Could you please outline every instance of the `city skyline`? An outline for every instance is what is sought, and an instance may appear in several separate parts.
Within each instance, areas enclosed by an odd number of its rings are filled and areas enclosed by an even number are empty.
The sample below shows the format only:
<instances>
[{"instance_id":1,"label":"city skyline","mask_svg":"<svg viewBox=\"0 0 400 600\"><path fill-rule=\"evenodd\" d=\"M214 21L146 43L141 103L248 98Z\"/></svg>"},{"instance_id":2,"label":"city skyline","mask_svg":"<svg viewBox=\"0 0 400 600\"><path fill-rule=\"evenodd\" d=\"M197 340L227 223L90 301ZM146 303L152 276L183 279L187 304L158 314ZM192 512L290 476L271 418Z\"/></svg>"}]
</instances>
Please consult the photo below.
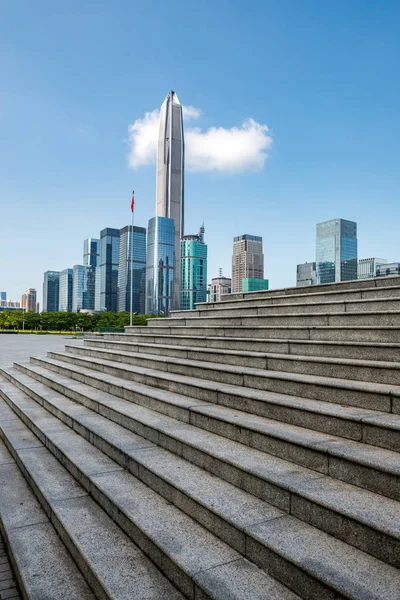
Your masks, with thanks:
<instances>
[{"instance_id":1,"label":"city skyline","mask_svg":"<svg viewBox=\"0 0 400 600\"><path fill-rule=\"evenodd\" d=\"M312 1L303 5L285 0L281 4L255 2L251 16L244 5L222 10L223 2L203 7L203 18L199 20L193 7L183 13L178 3L133 6L123 1L111 10L101 0L86 11L75 5L62 15L48 2L41 3L42 11L28 5L20 12L14 2L2 7L2 53L0 59L5 84L2 93L0 157L0 192L5 204L2 216L4 248L12 248L12 258L0 256L0 281L10 298L18 299L29 285L40 291L43 272L48 268L58 271L81 262L81 241L107 226L121 228L129 222L129 190L136 190L135 222L144 227L153 215L156 188L154 147L144 144L158 121L160 101L168 89L176 89L182 102L187 154L185 232L196 231L199 222L206 221L210 279L216 276L221 265L228 274L231 257L231 239L245 231L264 238L265 273L272 288L294 285L296 264L314 259L314 223L337 217L359 223L359 257L384 256L390 262L399 259L397 227L391 216L397 207L400 185L397 163L400 147L400 121L397 104L400 83L395 76L400 49L396 26L400 17L400 5L388 0L383 11L378 5L341 1L329 6ZM168 43L178 21L181 25L179 45ZM135 52L131 49L129 24L135 19ZM143 144L132 157L134 135ZM380 228L376 228L378 207Z\"/></svg>"}]
</instances>

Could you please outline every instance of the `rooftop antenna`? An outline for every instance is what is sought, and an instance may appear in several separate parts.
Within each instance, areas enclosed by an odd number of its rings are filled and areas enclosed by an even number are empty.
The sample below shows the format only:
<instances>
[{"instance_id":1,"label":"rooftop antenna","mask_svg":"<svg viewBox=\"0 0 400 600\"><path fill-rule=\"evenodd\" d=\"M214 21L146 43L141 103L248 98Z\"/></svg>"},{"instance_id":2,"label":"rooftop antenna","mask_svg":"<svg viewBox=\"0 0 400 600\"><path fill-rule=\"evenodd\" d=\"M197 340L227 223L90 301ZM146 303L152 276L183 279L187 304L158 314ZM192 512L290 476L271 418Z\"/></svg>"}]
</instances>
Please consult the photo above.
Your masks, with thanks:
<instances>
[{"instance_id":1,"label":"rooftop antenna","mask_svg":"<svg viewBox=\"0 0 400 600\"><path fill-rule=\"evenodd\" d=\"M223 276L223 269L221 268L219 268L219 278L222 278Z\"/></svg>"}]
</instances>

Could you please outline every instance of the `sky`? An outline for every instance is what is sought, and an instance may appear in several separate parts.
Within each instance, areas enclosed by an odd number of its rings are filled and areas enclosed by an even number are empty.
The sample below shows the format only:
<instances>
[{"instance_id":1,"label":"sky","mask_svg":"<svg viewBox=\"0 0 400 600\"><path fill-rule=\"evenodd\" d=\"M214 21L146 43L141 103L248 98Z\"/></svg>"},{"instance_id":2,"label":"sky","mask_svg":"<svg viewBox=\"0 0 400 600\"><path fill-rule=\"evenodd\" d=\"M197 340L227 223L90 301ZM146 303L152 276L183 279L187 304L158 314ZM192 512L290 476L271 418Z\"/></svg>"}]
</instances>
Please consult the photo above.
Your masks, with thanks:
<instances>
[{"instance_id":1,"label":"sky","mask_svg":"<svg viewBox=\"0 0 400 600\"><path fill-rule=\"evenodd\" d=\"M269 0L135 1L70 0L67 4L44 0L0 1L0 290L7 290L9 299L19 300L26 288L35 287L40 294L45 270L60 270L82 263L83 239L97 236L104 227L122 227L130 222L131 190L136 190L135 224L145 226L155 212L155 136L158 111L168 91L175 89L184 108L186 149L185 200L185 234L196 233L204 220L208 247L208 277L216 277L221 267L225 276L231 276L232 237L246 233L263 236L265 272L272 288L295 285L297 263L315 260L315 223L338 217L358 222L359 258L378 257L400 262L398 213L400 205L400 71L399 0Z\"/></svg>"}]
</instances>

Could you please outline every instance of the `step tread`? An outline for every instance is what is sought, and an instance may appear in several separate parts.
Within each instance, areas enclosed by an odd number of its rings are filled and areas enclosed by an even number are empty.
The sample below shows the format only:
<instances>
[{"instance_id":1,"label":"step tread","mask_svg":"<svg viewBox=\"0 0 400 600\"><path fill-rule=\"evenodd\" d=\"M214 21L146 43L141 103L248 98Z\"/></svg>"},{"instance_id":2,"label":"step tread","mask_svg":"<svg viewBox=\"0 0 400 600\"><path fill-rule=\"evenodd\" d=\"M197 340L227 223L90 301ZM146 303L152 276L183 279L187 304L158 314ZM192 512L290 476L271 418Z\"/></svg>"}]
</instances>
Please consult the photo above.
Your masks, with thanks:
<instances>
[{"instance_id":1,"label":"step tread","mask_svg":"<svg viewBox=\"0 0 400 600\"><path fill-rule=\"evenodd\" d=\"M279 458L211 433L164 415L160 415L144 407L122 400L114 400L113 408L149 427L153 428L190 446L198 448L202 451L243 470L251 472L258 477L293 493L298 494L316 503L389 534L395 538L400 540L400 503L367 490L356 487ZM90 386L82 384L82 393L90 397Z\"/></svg>"},{"instance_id":2,"label":"step tread","mask_svg":"<svg viewBox=\"0 0 400 600\"><path fill-rule=\"evenodd\" d=\"M2 459L0 463L0 527L9 547L13 564L20 586L30 600L42 600L50 597L55 600L96 600L94 596L34 495L12 457L0 439L0 455ZM7 425L2 421L2 427Z\"/></svg>"},{"instance_id":3,"label":"step tread","mask_svg":"<svg viewBox=\"0 0 400 600\"><path fill-rule=\"evenodd\" d=\"M212 370L219 372L235 374L243 376L247 375L268 378L323 385L330 387L338 387L342 389L367 391L394 396L400 396L400 385L376 383L365 381L360 382L355 380L296 373L230 365L186 359L175 359L171 357L162 357L158 355L147 355L143 353L130 353L140 359L146 359L156 363L170 364ZM71 347L77 352L57 352L53 351L48 353L49 357L59 358L68 360L72 357L99 365L99 359L79 353L90 349ZM114 368L134 372L139 368L144 372L156 370L145 367L138 367L131 364L103 359L100 364L108 365ZM173 379L177 375L193 380L198 378L185 376L167 371L161 371L166 379ZM203 386L216 389L220 382L204 380ZM121 355L121 353L99 349L98 352L103 353L109 352L115 355Z\"/></svg>"},{"instance_id":4,"label":"step tread","mask_svg":"<svg viewBox=\"0 0 400 600\"><path fill-rule=\"evenodd\" d=\"M63 423L64 431L46 431L45 436L73 465L95 487L103 492L112 504L125 514L133 525L138 528L156 545L158 550L170 558L186 574L195 581L198 574L208 570L210 578L212 569L233 561L243 561L245 567L241 571L247 582L257 586L260 593L266 587L271 589L271 599L298 600L298 596L291 592L254 565L243 560L239 554L176 507L172 505L131 474L127 472ZM50 414L16 387L11 400L21 413L26 415L29 421L34 424ZM114 468L104 472L103 468L104 462L113 463ZM73 514L67 514L68 522L73 519ZM87 465L87 456L90 452L92 458ZM163 519L154 517L162 513ZM58 421L54 416L47 419ZM93 469L95 462L98 468ZM259 594L259 600L264 597Z\"/></svg>"},{"instance_id":5,"label":"step tread","mask_svg":"<svg viewBox=\"0 0 400 600\"><path fill-rule=\"evenodd\" d=\"M185 493L196 499L200 498L202 503L240 529L245 529L248 535L259 541L273 551L279 549L279 553L295 565L307 570L317 578L334 586L339 591L349 591L356 597L362 598L367 589L378 599L385 592L385 598L393 597L396 581L400 582L400 574L394 569L326 534L292 517L279 518L282 523L277 527L275 523L262 528L262 523L282 517L284 513L253 496L211 475L202 469L161 448L142 448L135 456L144 466L176 487L184 489ZM53 401L55 405L62 405L62 410L68 414L68 407L63 396L53 391ZM374 578L372 590L369 580L371 572L379 570L378 580ZM114 433L109 437L120 448L119 438ZM234 582L237 565L230 563L234 568L229 570ZM231 587L229 598L234 597ZM343 557L347 557L345 561L347 569L343 564ZM69 400L69 405L73 406L74 402ZM42 385L42 391L46 388Z\"/></svg>"},{"instance_id":6,"label":"step tread","mask_svg":"<svg viewBox=\"0 0 400 600\"><path fill-rule=\"evenodd\" d=\"M206 355L218 354L230 356L242 356L258 358L268 358L291 361L353 366L366 368L370 367L396 370L400 369L400 362L362 359L316 356L253 351L223 349L198 347L194 346L182 346L170 344L158 344L135 342L117 342L97 340L95 342L99 347L84 344L83 348L95 348L103 351L102 344L113 344L122 346L124 349L133 345L151 349L158 348L177 350L183 352L194 352ZM117 356L123 353L116 350L106 348L105 350L109 352L115 352ZM66 350L77 347L66 343ZM174 359L179 362L181 361L175 357L164 357L165 360ZM146 354L133 351L129 354Z\"/></svg>"}]
</instances>

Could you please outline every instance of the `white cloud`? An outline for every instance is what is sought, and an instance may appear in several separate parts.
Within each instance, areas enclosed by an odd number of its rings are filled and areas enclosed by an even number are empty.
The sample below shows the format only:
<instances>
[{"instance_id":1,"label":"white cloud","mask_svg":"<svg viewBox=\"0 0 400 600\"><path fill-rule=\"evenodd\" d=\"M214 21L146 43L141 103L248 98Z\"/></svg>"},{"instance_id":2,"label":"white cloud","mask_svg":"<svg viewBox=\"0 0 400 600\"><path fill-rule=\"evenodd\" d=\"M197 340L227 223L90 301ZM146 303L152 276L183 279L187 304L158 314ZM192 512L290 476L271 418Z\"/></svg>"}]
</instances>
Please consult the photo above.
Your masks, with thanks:
<instances>
[{"instance_id":1,"label":"white cloud","mask_svg":"<svg viewBox=\"0 0 400 600\"><path fill-rule=\"evenodd\" d=\"M205 131L198 128L185 128L185 165L188 171L215 171L236 172L262 169L268 156L267 152L272 144L272 138L269 134L268 127L257 122L249 117L240 126L227 129L222 127L212 127ZM128 128L130 149L129 156L129 165L135 169L144 165L154 163L156 159L159 118L159 109L145 114L143 118L137 120ZM201 111L193 106L183 106L184 121L188 121L199 118Z\"/></svg>"}]
</instances>

